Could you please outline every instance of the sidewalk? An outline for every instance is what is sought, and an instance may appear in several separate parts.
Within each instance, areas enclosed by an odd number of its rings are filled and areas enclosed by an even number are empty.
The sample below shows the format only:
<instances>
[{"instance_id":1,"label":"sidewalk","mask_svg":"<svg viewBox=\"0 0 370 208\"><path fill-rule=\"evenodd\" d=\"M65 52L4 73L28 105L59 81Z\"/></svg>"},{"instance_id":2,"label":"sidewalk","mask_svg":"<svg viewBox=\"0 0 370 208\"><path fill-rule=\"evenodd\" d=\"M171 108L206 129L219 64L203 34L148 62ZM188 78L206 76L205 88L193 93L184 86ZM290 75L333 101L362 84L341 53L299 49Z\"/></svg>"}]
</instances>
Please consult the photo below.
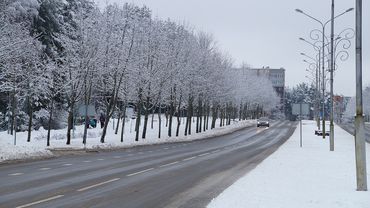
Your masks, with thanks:
<instances>
[{"instance_id":1,"label":"sidewalk","mask_svg":"<svg viewBox=\"0 0 370 208\"><path fill-rule=\"evenodd\" d=\"M315 125L314 121L303 121L303 148L299 148L299 127L289 140L273 154L254 169L228 188L209 204L207 208L223 208L227 207L238 208L329 208L370 208L370 191L366 192L357 192L356 187L354 141L354 137L335 125L335 152L329 152L329 138L324 140L320 137L314 135ZM367 159L368 185L370 182L370 145L366 143L367 147Z\"/></svg>"}]
</instances>

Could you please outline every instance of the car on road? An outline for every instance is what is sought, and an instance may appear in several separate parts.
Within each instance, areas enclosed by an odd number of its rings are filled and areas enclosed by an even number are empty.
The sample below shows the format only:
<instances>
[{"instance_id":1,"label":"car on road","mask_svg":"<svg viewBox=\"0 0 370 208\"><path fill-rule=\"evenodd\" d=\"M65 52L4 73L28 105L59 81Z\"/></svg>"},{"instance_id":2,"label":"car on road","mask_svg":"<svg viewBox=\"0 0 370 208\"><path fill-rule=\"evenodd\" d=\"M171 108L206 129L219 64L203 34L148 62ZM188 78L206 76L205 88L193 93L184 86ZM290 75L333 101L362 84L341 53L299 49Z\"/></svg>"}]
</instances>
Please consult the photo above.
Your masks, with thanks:
<instances>
[{"instance_id":1,"label":"car on road","mask_svg":"<svg viewBox=\"0 0 370 208\"><path fill-rule=\"evenodd\" d=\"M264 127L269 127L269 119L266 117L262 117L258 119L257 122L257 127L266 126Z\"/></svg>"},{"instance_id":2,"label":"car on road","mask_svg":"<svg viewBox=\"0 0 370 208\"><path fill-rule=\"evenodd\" d=\"M315 130L315 135L322 136L323 134L324 133L320 130ZM325 136L329 136L329 132L327 130L325 133Z\"/></svg>"}]
</instances>

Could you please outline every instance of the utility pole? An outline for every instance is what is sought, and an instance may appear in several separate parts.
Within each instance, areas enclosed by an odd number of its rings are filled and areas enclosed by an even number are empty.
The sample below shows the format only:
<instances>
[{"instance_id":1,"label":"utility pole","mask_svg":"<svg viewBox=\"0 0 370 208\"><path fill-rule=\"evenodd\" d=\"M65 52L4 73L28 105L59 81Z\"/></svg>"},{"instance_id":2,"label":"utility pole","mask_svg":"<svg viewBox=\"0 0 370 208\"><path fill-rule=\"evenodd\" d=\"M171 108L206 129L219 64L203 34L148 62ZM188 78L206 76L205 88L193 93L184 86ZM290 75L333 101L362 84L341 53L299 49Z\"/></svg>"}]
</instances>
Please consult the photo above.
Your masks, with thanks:
<instances>
[{"instance_id":1,"label":"utility pole","mask_svg":"<svg viewBox=\"0 0 370 208\"><path fill-rule=\"evenodd\" d=\"M334 151L334 127L333 116L334 112L333 97L333 80L334 62L334 17L334 0L332 0L331 13L331 34L330 39L331 43L330 48L330 73L330 136L329 142L330 144L330 151Z\"/></svg>"},{"instance_id":2,"label":"utility pole","mask_svg":"<svg viewBox=\"0 0 370 208\"><path fill-rule=\"evenodd\" d=\"M366 161L366 153L365 140L363 111L362 90L362 0L356 0L356 106L355 129L355 144L356 166L357 187L357 191L367 191L367 184Z\"/></svg>"}]
</instances>

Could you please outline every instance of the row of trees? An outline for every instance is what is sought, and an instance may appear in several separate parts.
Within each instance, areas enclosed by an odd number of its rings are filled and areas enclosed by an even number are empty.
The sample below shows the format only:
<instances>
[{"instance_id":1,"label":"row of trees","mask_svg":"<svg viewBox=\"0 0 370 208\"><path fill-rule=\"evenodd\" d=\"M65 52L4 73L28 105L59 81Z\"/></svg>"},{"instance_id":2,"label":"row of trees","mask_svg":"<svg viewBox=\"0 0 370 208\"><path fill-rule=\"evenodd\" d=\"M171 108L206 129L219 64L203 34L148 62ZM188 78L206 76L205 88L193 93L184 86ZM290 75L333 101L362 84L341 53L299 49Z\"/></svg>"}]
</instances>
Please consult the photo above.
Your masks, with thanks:
<instances>
[{"instance_id":1,"label":"row of trees","mask_svg":"<svg viewBox=\"0 0 370 208\"><path fill-rule=\"evenodd\" d=\"M108 5L103 11L87 0L46 0L42 1L32 0L21 0L11 1L5 0L0 3L0 101L1 121L2 129L8 128L10 134L15 130L28 130L28 142L33 129L43 125L48 131L48 145L50 145L50 129L67 127L67 144L71 143L71 131L73 127L77 108L81 105L93 105L107 117L100 141L104 143L108 124L113 117L123 120L121 127L121 140L123 140L123 133L125 113L128 106L135 106L137 116L135 128L137 141L141 138L145 139L150 114L157 113L160 127L162 112L168 115L168 136L179 136L180 116L186 116L185 135L192 133L191 125L192 117L196 117L196 132L207 130L209 122L214 129L217 117L222 119L221 125L230 124L232 118L246 119L274 109L279 101L270 83L266 78L258 77L246 69L233 69L231 58L219 50L212 36L202 32L196 32L185 24L179 24L172 21L153 18L148 7L139 7L133 4L115 5ZM177 132L171 132L176 118ZM140 127L142 115L144 120L142 127ZM118 133L119 123L116 128Z\"/></svg>"}]
</instances>

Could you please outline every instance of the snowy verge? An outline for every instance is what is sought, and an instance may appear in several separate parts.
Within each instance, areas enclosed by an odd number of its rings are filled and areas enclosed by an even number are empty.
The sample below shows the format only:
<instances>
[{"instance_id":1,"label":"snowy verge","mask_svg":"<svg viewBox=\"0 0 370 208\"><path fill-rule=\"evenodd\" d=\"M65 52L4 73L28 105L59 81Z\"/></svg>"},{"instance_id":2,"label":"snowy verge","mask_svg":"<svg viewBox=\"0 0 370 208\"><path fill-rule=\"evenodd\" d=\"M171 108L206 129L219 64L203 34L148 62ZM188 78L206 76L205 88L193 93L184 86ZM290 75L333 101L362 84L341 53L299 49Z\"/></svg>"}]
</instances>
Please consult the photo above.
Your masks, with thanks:
<instances>
[{"instance_id":1,"label":"snowy verge","mask_svg":"<svg viewBox=\"0 0 370 208\"><path fill-rule=\"evenodd\" d=\"M311 121L304 121L303 130L303 148L299 148L299 129L298 127L290 139L274 153L260 164L253 170L228 188L210 203L207 208L222 208L226 207L241 208L249 207L258 208L288 208L292 207L309 208L370 208L370 192L356 192L356 185L355 159L354 148L354 140L352 136L338 126L335 126L335 152L329 152L329 139L324 140L317 136L313 135L315 128L315 122ZM366 143L367 147L367 167L370 167L370 145Z\"/></svg>"},{"instance_id":2,"label":"snowy verge","mask_svg":"<svg viewBox=\"0 0 370 208\"><path fill-rule=\"evenodd\" d=\"M26 142L27 132L18 133L17 145L13 145L13 136L6 134L6 132L0 132L0 162L7 162L15 160L24 160L46 158L56 156L55 151L63 151L67 154L74 153L70 151L76 151L85 150L85 148L81 141L83 127L79 126L76 130L76 137L72 140L71 145L66 145L63 135L66 130L56 130L52 132L51 147L46 147L46 142L45 138L46 130L42 129L38 131L34 131L31 142ZM179 142L184 142L220 136L234 132L255 124L255 120L248 120L244 121L234 121L231 125L217 128L203 132L186 136L172 137L164 136L160 139L157 138L157 129L148 130L147 138L136 141L134 139L134 135L135 131L125 132L124 141L120 143L120 136L115 134L111 128L107 133L106 142L101 144L100 141L101 129L89 129L86 150L113 150L138 146L159 144ZM162 127L162 135L166 135L167 128ZM180 135L183 135L183 131L180 131ZM175 134L174 128L172 132L172 134Z\"/></svg>"}]
</instances>

